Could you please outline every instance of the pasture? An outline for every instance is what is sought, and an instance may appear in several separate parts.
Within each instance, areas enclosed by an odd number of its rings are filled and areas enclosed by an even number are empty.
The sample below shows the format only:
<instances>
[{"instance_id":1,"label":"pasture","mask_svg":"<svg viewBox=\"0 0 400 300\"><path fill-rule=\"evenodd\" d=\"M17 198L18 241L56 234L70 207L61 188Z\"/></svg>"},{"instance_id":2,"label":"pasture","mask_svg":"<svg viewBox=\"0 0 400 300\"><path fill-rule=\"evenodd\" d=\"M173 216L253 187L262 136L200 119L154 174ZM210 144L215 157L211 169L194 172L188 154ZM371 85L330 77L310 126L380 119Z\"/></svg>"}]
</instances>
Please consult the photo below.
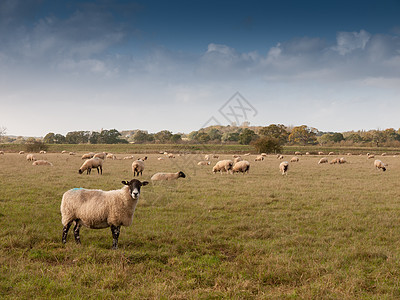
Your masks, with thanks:
<instances>
[{"instance_id":1,"label":"pasture","mask_svg":"<svg viewBox=\"0 0 400 300\"><path fill-rule=\"evenodd\" d=\"M152 174L162 171L170 172L183 171L188 177L177 181L151 184L142 188L141 195L131 227L121 227L118 250L111 250L112 240L110 229L96 230L81 228L81 245L76 245L70 229L66 246L61 243L62 230L60 208L62 194L70 188L79 187L108 190L122 187L121 180L132 180L131 160L105 160L102 176L92 169L92 175L78 174L83 151L74 156L55 154L35 154L36 158L49 160L54 166L34 166L22 156L11 152L0 156L0 296L15 298L131 298L195 299L202 298L247 298L376 299L400 297L400 157L376 157L389 164L388 171L383 172L372 167L374 159L367 160L366 156L346 156L347 165L316 165L321 156L301 156L299 162L290 164L288 176L281 176L278 168L280 161L271 155L261 162L254 162L255 155L242 157L251 163L250 174L212 174L211 169L217 159L212 159L210 166L196 166L203 155L187 155L159 161L156 154L149 154L141 180L149 180ZM219 159L232 158L232 155L222 154ZM285 160L289 161L292 155L285 155ZM116 153L119 159L127 155Z\"/></svg>"}]
</instances>

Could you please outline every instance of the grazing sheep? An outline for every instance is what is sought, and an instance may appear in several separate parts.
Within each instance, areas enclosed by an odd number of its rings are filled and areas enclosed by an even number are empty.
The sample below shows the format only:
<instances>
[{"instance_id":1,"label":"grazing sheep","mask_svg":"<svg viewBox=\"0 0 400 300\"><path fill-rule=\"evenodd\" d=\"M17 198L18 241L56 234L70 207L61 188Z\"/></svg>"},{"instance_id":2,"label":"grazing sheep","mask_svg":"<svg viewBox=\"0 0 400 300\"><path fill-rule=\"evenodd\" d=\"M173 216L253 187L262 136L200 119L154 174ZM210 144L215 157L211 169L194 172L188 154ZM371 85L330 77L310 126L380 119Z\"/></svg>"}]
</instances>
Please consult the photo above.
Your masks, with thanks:
<instances>
[{"instance_id":1,"label":"grazing sheep","mask_svg":"<svg viewBox=\"0 0 400 300\"><path fill-rule=\"evenodd\" d=\"M27 154L26 158L28 162L29 161L36 161L37 160L34 156L33 154Z\"/></svg>"},{"instance_id":2,"label":"grazing sheep","mask_svg":"<svg viewBox=\"0 0 400 300\"><path fill-rule=\"evenodd\" d=\"M302 153L298 151L297 151L293 154L298 155L302 155Z\"/></svg>"},{"instance_id":3,"label":"grazing sheep","mask_svg":"<svg viewBox=\"0 0 400 300\"><path fill-rule=\"evenodd\" d=\"M386 167L389 165L384 163L380 160L375 160L374 163L374 167L375 165L376 169L383 169L381 170L386 171Z\"/></svg>"},{"instance_id":4,"label":"grazing sheep","mask_svg":"<svg viewBox=\"0 0 400 300\"><path fill-rule=\"evenodd\" d=\"M174 173L164 173L160 172L153 175L151 178L152 181L171 180L174 180L180 178L184 178L187 176L181 171Z\"/></svg>"},{"instance_id":5,"label":"grazing sheep","mask_svg":"<svg viewBox=\"0 0 400 300\"><path fill-rule=\"evenodd\" d=\"M139 159L143 161L144 161L148 159L148 157L146 156L143 157Z\"/></svg>"},{"instance_id":6,"label":"grazing sheep","mask_svg":"<svg viewBox=\"0 0 400 300\"><path fill-rule=\"evenodd\" d=\"M218 161L213 168L213 173L220 172L222 174L223 170L224 171L227 173L232 169L233 165L233 161L231 160L220 160L222 161Z\"/></svg>"},{"instance_id":7,"label":"grazing sheep","mask_svg":"<svg viewBox=\"0 0 400 300\"><path fill-rule=\"evenodd\" d=\"M308 152L306 152L305 155L310 155L310 153Z\"/></svg>"},{"instance_id":8,"label":"grazing sheep","mask_svg":"<svg viewBox=\"0 0 400 300\"><path fill-rule=\"evenodd\" d=\"M388 154L386 153L382 153L381 156L386 156Z\"/></svg>"},{"instance_id":9,"label":"grazing sheep","mask_svg":"<svg viewBox=\"0 0 400 300\"><path fill-rule=\"evenodd\" d=\"M163 160L165 158L161 157L158 157L158 160Z\"/></svg>"},{"instance_id":10,"label":"grazing sheep","mask_svg":"<svg viewBox=\"0 0 400 300\"><path fill-rule=\"evenodd\" d=\"M93 157L95 153L92 152L90 153L83 154L81 158L84 159L89 159Z\"/></svg>"},{"instance_id":11,"label":"grazing sheep","mask_svg":"<svg viewBox=\"0 0 400 300\"><path fill-rule=\"evenodd\" d=\"M93 157L94 158L99 158L104 160L106 157L108 153L104 152L100 153L96 153Z\"/></svg>"},{"instance_id":12,"label":"grazing sheep","mask_svg":"<svg viewBox=\"0 0 400 300\"><path fill-rule=\"evenodd\" d=\"M171 153L170 153L166 156L169 158L175 158L175 156Z\"/></svg>"},{"instance_id":13,"label":"grazing sheep","mask_svg":"<svg viewBox=\"0 0 400 300\"><path fill-rule=\"evenodd\" d=\"M342 164L347 163L347 162L344 157L341 157L339 160L339 164Z\"/></svg>"},{"instance_id":14,"label":"grazing sheep","mask_svg":"<svg viewBox=\"0 0 400 300\"><path fill-rule=\"evenodd\" d=\"M82 164L82 165L78 171L80 175L81 174L86 170L87 170L87 174L89 174L90 176L91 170L92 168L96 168L99 175L99 167L102 175L102 172L103 160L99 158L92 158L87 160Z\"/></svg>"},{"instance_id":15,"label":"grazing sheep","mask_svg":"<svg viewBox=\"0 0 400 300\"><path fill-rule=\"evenodd\" d=\"M331 160L330 163L330 164L334 164L339 163L340 159L339 161L339 158L335 158Z\"/></svg>"},{"instance_id":16,"label":"grazing sheep","mask_svg":"<svg viewBox=\"0 0 400 300\"><path fill-rule=\"evenodd\" d=\"M296 157L292 157L290 161L291 162L298 162L299 160L299 158L295 156Z\"/></svg>"},{"instance_id":17,"label":"grazing sheep","mask_svg":"<svg viewBox=\"0 0 400 300\"><path fill-rule=\"evenodd\" d=\"M261 156L266 157L267 157L267 154L265 153L261 153Z\"/></svg>"},{"instance_id":18,"label":"grazing sheep","mask_svg":"<svg viewBox=\"0 0 400 300\"><path fill-rule=\"evenodd\" d=\"M42 165L46 165L53 166L53 164L52 163L45 160L37 160L36 162L35 160L32 164L33 166Z\"/></svg>"},{"instance_id":19,"label":"grazing sheep","mask_svg":"<svg viewBox=\"0 0 400 300\"><path fill-rule=\"evenodd\" d=\"M244 154L244 156L250 156L251 154L252 153L248 153Z\"/></svg>"},{"instance_id":20,"label":"grazing sheep","mask_svg":"<svg viewBox=\"0 0 400 300\"><path fill-rule=\"evenodd\" d=\"M264 156L260 155L258 155L255 159L255 161L263 161L264 160Z\"/></svg>"},{"instance_id":21,"label":"grazing sheep","mask_svg":"<svg viewBox=\"0 0 400 300\"><path fill-rule=\"evenodd\" d=\"M204 159L208 161L209 159L210 161L210 155L206 155L205 154Z\"/></svg>"},{"instance_id":22,"label":"grazing sheep","mask_svg":"<svg viewBox=\"0 0 400 300\"><path fill-rule=\"evenodd\" d=\"M2 151L0 151L0 155L4 155L4 152Z\"/></svg>"},{"instance_id":23,"label":"grazing sheep","mask_svg":"<svg viewBox=\"0 0 400 300\"><path fill-rule=\"evenodd\" d=\"M76 153L74 152L69 152L69 155L76 155Z\"/></svg>"},{"instance_id":24,"label":"grazing sheep","mask_svg":"<svg viewBox=\"0 0 400 300\"><path fill-rule=\"evenodd\" d=\"M140 159L135 161L132 164L132 170L134 174L134 176L139 176L139 172L141 176L142 174L142 173L145 167L143 160Z\"/></svg>"},{"instance_id":25,"label":"grazing sheep","mask_svg":"<svg viewBox=\"0 0 400 300\"><path fill-rule=\"evenodd\" d=\"M242 161L242 159L239 155L238 157L234 158L233 163L234 161L234 164L240 161Z\"/></svg>"},{"instance_id":26,"label":"grazing sheep","mask_svg":"<svg viewBox=\"0 0 400 300\"><path fill-rule=\"evenodd\" d=\"M60 153L63 154L67 154L69 152L65 150L64 150Z\"/></svg>"},{"instance_id":27,"label":"grazing sheep","mask_svg":"<svg viewBox=\"0 0 400 300\"><path fill-rule=\"evenodd\" d=\"M116 155L112 154L113 153L108 153L106 157L108 159L116 160L117 159Z\"/></svg>"},{"instance_id":28,"label":"grazing sheep","mask_svg":"<svg viewBox=\"0 0 400 300\"><path fill-rule=\"evenodd\" d=\"M249 173L250 165L251 164L247 161L245 159L234 164L232 168L232 173L241 172L244 174L245 172Z\"/></svg>"},{"instance_id":29,"label":"grazing sheep","mask_svg":"<svg viewBox=\"0 0 400 300\"><path fill-rule=\"evenodd\" d=\"M324 155L324 152L320 151L319 150L318 155Z\"/></svg>"},{"instance_id":30,"label":"grazing sheep","mask_svg":"<svg viewBox=\"0 0 400 300\"><path fill-rule=\"evenodd\" d=\"M218 159L219 157L219 155L213 155L213 158Z\"/></svg>"},{"instance_id":31,"label":"grazing sheep","mask_svg":"<svg viewBox=\"0 0 400 300\"><path fill-rule=\"evenodd\" d=\"M371 154L369 154L367 158L368 159L375 158L375 155Z\"/></svg>"},{"instance_id":32,"label":"grazing sheep","mask_svg":"<svg viewBox=\"0 0 400 300\"><path fill-rule=\"evenodd\" d=\"M168 155L168 152L163 152L164 155Z\"/></svg>"},{"instance_id":33,"label":"grazing sheep","mask_svg":"<svg viewBox=\"0 0 400 300\"><path fill-rule=\"evenodd\" d=\"M25 152L23 151L19 151L19 154L25 154Z\"/></svg>"},{"instance_id":34,"label":"grazing sheep","mask_svg":"<svg viewBox=\"0 0 400 300\"><path fill-rule=\"evenodd\" d=\"M134 157L132 154L131 156L127 156L123 158L123 160L134 159Z\"/></svg>"},{"instance_id":35,"label":"grazing sheep","mask_svg":"<svg viewBox=\"0 0 400 300\"><path fill-rule=\"evenodd\" d=\"M284 161L280 163L279 168L282 174L283 175L287 175L288 167L289 167L289 163L286 161Z\"/></svg>"},{"instance_id":36,"label":"grazing sheep","mask_svg":"<svg viewBox=\"0 0 400 300\"><path fill-rule=\"evenodd\" d=\"M47 152L43 150L42 150L38 153L41 154L46 154Z\"/></svg>"},{"instance_id":37,"label":"grazing sheep","mask_svg":"<svg viewBox=\"0 0 400 300\"><path fill-rule=\"evenodd\" d=\"M281 160L285 157L283 155L279 155L278 154L277 159Z\"/></svg>"},{"instance_id":38,"label":"grazing sheep","mask_svg":"<svg viewBox=\"0 0 400 300\"><path fill-rule=\"evenodd\" d=\"M210 161L201 161L196 164L198 165L210 165Z\"/></svg>"},{"instance_id":39,"label":"grazing sheep","mask_svg":"<svg viewBox=\"0 0 400 300\"><path fill-rule=\"evenodd\" d=\"M118 240L121 226L129 226L132 224L134 212L139 199L141 187L147 185L147 181L141 182L135 178L130 181L121 181L124 185L121 189L108 191L87 189L79 188L71 189L64 193L62 198L60 210L61 210L63 228L62 243L66 243L68 231L73 222L75 222L74 233L75 240L77 244L81 244L79 233L81 225L89 228L100 229L110 227L113 239L112 248L117 250L118 244Z\"/></svg>"},{"instance_id":40,"label":"grazing sheep","mask_svg":"<svg viewBox=\"0 0 400 300\"><path fill-rule=\"evenodd\" d=\"M328 155L334 155L334 152L329 152Z\"/></svg>"},{"instance_id":41,"label":"grazing sheep","mask_svg":"<svg viewBox=\"0 0 400 300\"><path fill-rule=\"evenodd\" d=\"M324 157L320 159L318 163L319 164L328 163L328 159L325 157Z\"/></svg>"}]
</instances>

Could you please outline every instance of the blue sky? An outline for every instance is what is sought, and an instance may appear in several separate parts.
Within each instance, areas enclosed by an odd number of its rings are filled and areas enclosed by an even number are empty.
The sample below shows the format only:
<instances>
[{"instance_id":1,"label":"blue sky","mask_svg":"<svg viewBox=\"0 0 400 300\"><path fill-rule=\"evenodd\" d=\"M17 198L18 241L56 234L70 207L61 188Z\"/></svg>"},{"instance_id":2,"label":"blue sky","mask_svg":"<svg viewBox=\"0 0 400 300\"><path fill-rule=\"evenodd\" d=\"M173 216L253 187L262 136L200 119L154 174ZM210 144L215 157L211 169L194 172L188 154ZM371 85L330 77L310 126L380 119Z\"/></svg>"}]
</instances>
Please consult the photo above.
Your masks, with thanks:
<instances>
[{"instance_id":1,"label":"blue sky","mask_svg":"<svg viewBox=\"0 0 400 300\"><path fill-rule=\"evenodd\" d=\"M237 91L257 110L246 119L252 125L268 125L272 123L282 123L286 125L309 125L324 131L337 131L400 127L400 17L400 1L78 1L2 0L0 5L0 126L7 127L7 133L14 135L43 136L49 132L65 134L73 130L128 129L143 129L155 132L165 129L175 132L188 132L198 129L212 117L222 124L229 124L219 110Z\"/></svg>"}]
</instances>

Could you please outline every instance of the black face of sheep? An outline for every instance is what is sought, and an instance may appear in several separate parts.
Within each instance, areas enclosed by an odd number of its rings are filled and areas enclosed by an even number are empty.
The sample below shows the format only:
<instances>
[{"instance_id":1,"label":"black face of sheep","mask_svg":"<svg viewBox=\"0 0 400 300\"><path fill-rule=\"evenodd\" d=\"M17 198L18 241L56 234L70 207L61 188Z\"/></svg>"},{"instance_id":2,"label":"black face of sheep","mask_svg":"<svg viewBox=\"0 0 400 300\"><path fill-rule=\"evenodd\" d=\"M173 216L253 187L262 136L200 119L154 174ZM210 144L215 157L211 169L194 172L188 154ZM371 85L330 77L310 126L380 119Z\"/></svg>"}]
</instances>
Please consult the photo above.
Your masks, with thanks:
<instances>
[{"instance_id":1,"label":"black face of sheep","mask_svg":"<svg viewBox=\"0 0 400 300\"><path fill-rule=\"evenodd\" d=\"M141 182L140 181L136 179L132 179L131 181L122 181L122 184L127 185L129 186L131 194L133 199L138 199L138 198L140 194L140 190L141 186L144 186L148 184L150 182L145 181Z\"/></svg>"},{"instance_id":2,"label":"black face of sheep","mask_svg":"<svg viewBox=\"0 0 400 300\"><path fill-rule=\"evenodd\" d=\"M178 177L180 177L185 178L186 176L181 170L178 175Z\"/></svg>"}]
</instances>

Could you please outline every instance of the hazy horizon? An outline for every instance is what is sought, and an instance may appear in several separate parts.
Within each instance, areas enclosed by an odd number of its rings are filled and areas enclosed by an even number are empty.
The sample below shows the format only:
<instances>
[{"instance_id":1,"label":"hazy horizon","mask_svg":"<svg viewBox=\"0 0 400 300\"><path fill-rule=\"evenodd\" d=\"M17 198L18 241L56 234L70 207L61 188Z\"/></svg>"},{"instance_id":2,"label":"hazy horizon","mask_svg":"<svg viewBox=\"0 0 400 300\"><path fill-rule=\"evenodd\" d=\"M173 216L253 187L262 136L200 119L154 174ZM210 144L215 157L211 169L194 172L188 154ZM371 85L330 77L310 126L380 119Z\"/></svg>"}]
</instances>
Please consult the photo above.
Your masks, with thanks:
<instances>
[{"instance_id":1,"label":"hazy horizon","mask_svg":"<svg viewBox=\"0 0 400 300\"><path fill-rule=\"evenodd\" d=\"M248 109L230 116L237 120L249 121L251 126L265 126L277 123L296 126L304 124L322 131L337 132L393 128L400 128L400 27L400 1L336 1L332 2L310 1L301 2L229 1L97 1L93 2L33 0L21 1L6 0L0 3L0 126L7 127L7 135L42 137L50 132L64 134L77 130L97 131L104 129L130 130L139 129L155 132L162 130L187 133L201 128L211 119L210 123L229 124L229 114L238 107L237 103L226 104L237 91L241 94Z\"/></svg>"}]
</instances>

